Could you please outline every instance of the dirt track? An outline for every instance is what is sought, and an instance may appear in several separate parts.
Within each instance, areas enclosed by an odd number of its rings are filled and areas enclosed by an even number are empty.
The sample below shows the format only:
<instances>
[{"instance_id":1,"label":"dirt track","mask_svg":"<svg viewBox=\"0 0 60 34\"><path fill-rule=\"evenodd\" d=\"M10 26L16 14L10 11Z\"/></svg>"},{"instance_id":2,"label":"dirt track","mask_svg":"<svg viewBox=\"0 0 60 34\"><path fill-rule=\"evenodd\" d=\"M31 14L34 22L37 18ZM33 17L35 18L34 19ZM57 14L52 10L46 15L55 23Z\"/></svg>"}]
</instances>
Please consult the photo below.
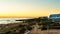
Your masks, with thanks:
<instances>
[{"instance_id":1,"label":"dirt track","mask_svg":"<svg viewBox=\"0 0 60 34\"><path fill-rule=\"evenodd\" d=\"M28 34L60 34L60 30L48 30L40 31L42 30L37 28L39 27L35 26L35 28L31 30L32 31Z\"/></svg>"}]
</instances>

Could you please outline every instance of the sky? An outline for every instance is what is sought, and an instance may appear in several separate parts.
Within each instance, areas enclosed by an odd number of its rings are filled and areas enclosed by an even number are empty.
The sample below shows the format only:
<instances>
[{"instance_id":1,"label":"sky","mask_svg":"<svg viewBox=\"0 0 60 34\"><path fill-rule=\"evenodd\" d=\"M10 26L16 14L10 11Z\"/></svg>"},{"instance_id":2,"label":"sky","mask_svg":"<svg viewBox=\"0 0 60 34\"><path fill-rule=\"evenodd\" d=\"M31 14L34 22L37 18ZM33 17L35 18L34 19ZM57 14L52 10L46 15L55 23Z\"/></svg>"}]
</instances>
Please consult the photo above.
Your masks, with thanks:
<instances>
[{"instance_id":1,"label":"sky","mask_svg":"<svg viewBox=\"0 0 60 34\"><path fill-rule=\"evenodd\" d=\"M0 0L0 17L14 17L27 18L31 18L29 17L33 18L43 16L47 16L51 14L59 14L60 12L60 0Z\"/></svg>"}]
</instances>

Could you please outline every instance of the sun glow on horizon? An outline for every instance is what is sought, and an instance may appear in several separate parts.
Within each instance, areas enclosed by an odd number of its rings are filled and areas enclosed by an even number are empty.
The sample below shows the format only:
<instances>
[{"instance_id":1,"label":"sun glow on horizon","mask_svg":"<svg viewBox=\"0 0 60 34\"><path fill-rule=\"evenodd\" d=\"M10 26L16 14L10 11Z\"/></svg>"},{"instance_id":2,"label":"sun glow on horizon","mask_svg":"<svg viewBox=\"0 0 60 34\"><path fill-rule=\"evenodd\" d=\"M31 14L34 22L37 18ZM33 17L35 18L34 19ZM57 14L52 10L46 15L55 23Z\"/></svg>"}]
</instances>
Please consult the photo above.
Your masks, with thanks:
<instances>
[{"instance_id":1,"label":"sun glow on horizon","mask_svg":"<svg viewBox=\"0 0 60 34\"><path fill-rule=\"evenodd\" d=\"M29 18L29 17L33 18L43 16L47 16L51 14L56 14L60 13L60 0L0 0L0 17L8 18L8 17L12 18L11 17L15 18L16 17L25 18L23 17Z\"/></svg>"}]
</instances>

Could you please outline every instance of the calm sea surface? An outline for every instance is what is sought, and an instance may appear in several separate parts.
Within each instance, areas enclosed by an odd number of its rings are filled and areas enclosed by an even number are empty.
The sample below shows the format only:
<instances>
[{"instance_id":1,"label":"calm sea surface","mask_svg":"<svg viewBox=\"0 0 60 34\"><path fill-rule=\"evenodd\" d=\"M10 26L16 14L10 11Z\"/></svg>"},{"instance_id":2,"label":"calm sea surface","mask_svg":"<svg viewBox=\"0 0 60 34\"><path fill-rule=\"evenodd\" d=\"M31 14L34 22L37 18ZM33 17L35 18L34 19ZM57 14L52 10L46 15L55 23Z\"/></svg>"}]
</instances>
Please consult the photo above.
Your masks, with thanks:
<instances>
[{"instance_id":1,"label":"calm sea surface","mask_svg":"<svg viewBox=\"0 0 60 34\"><path fill-rule=\"evenodd\" d=\"M29 18L0 18L0 24L6 24L11 23L22 22L20 21L14 21L16 20L27 19Z\"/></svg>"}]
</instances>

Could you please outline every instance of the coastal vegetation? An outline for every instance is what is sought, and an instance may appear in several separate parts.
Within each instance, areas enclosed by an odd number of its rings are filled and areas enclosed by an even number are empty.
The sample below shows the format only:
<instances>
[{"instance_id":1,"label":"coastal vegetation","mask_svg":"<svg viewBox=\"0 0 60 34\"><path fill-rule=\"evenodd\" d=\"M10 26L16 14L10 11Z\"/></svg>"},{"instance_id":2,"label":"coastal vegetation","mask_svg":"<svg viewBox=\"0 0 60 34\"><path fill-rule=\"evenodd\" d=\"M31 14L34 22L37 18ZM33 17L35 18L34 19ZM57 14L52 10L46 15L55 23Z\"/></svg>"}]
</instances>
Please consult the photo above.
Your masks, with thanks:
<instances>
[{"instance_id":1,"label":"coastal vegetation","mask_svg":"<svg viewBox=\"0 0 60 34\"><path fill-rule=\"evenodd\" d=\"M1 24L1 26L0 26L0 34L23 34L25 33L32 30L36 25L38 25L38 29L41 29L42 32L43 30L47 30L47 29L60 29L59 25L60 26L59 21L53 21L54 20L48 19L48 17L39 17L39 18L34 18L34 19L27 19L27 20L22 20L22 21L24 21L24 22L19 22L19 23ZM21 20L20 21L21 21Z\"/></svg>"}]
</instances>

